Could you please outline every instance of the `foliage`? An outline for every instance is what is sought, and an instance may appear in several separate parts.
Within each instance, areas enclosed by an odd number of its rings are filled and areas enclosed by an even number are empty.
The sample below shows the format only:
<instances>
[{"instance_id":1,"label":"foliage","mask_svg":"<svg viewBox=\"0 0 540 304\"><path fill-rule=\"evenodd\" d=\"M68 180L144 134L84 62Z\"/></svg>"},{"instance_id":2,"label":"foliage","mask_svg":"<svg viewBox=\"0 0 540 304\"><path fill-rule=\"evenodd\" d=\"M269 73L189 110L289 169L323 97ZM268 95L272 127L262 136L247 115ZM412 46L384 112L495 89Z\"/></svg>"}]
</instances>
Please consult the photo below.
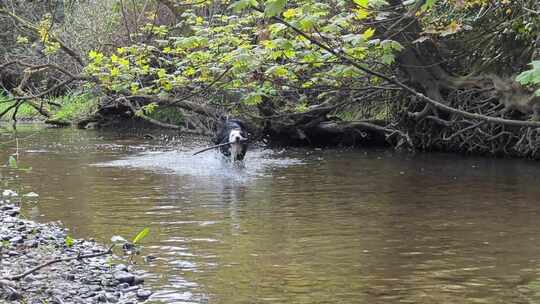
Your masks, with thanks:
<instances>
[{"instance_id":1,"label":"foliage","mask_svg":"<svg viewBox=\"0 0 540 304\"><path fill-rule=\"evenodd\" d=\"M98 107L98 101L92 94L86 93L72 93L58 97L47 98L46 101L51 101L60 105L60 107L52 106L45 106L48 110L52 112L52 119L59 121L72 121L81 119L93 113ZM43 119L42 117L36 109L27 103L23 103L19 108L17 114L18 119L34 121ZM7 109L11 105L6 96L0 94L0 113ZM10 109L2 119L7 120L11 119L14 109Z\"/></svg>"},{"instance_id":2,"label":"foliage","mask_svg":"<svg viewBox=\"0 0 540 304\"><path fill-rule=\"evenodd\" d=\"M14 156L10 156L8 160L8 166L13 169L17 169L18 167L17 161L15 157Z\"/></svg>"},{"instance_id":3,"label":"foliage","mask_svg":"<svg viewBox=\"0 0 540 304\"><path fill-rule=\"evenodd\" d=\"M133 238L132 243L135 245L139 243L146 237L149 235L150 231L151 230L147 227L145 227Z\"/></svg>"},{"instance_id":4,"label":"foliage","mask_svg":"<svg viewBox=\"0 0 540 304\"><path fill-rule=\"evenodd\" d=\"M8 159L8 167L11 169L22 170L20 171L30 172L32 169L32 167L24 167L20 166L16 157L17 156L10 155Z\"/></svg>"},{"instance_id":5,"label":"foliage","mask_svg":"<svg viewBox=\"0 0 540 304\"><path fill-rule=\"evenodd\" d=\"M149 117L157 120L163 122L176 125L181 125L186 122L183 114L181 110L174 108L157 108L152 112L147 114Z\"/></svg>"},{"instance_id":6,"label":"foliage","mask_svg":"<svg viewBox=\"0 0 540 304\"><path fill-rule=\"evenodd\" d=\"M328 98L320 92L346 87L363 82L377 83L378 79L365 74L356 68L342 62L334 55L311 43L292 28L296 27L317 37L331 40L331 44L359 62L370 66L379 62L390 64L394 62L395 53L403 48L397 41L376 39L376 30L363 22L366 17L358 11L369 12L368 7L384 5L384 1L359 1L357 5L346 1L339 1L333 6L329 3L273 0L262 3L241 0L233 3L230 10L224 9L222 13L209 16L199 13L200 9L188 9L182 14L183 19L176 28L190 28L189 35L177 35L175 28L168 28L162 32L153 44L139 43L119 48L112 54L94 51L88 53L89 64L86 68L87 73L98 78L103 87L118 94L174 95L202 88L217 81L214 87L220 90L243 95L242 102L247 105L258 105L264 98L271 99L285 98L292 103L320 103ZM267 19L273 16L279 16L293 27L288 27L283 23ZM264 10L260 12L249 8L264 5ZM228 74L222 81L218 80L224 73Z\"/></svg>"},{"instance_id":7,"label":"foliage","mask_svg":"<svg viewBox=\"0 0 540 304\"><path fill-rule=\"evenodd\" d=\"M61 105L60 109L55 110L51 118L58 121L71 121L81 119L92 114L98 107L98 102L95 97L88 93L75 93L73 94L65 95L61 97L53 99L53 101Z\"/></svg>"},{"instance_id":8,"label":"foliage","mask_svg":"<svg viewBox=\"0 0 540 304\"><path fill-rule=\"evenodd\" d=\"M63 14L24 16L32 22L27 32L16 32L10 38L14 49L30 52L32 46L38 45L44 55L38 62L58 62L59 56L69 54L64 45L75 45L77 53L84 58L78 67L69 69L74 73L83 70L83 79L89 82L122 112L127 108L149 121L165 121L188 125L193 116L185 111L212 117L222 114L242 115L252 118L271 131L264 116L283 118L282 125L290 124L292 131L284 133L309 139L300 128L319 126L322 119L385 121L386 128L373 128L413 145L409 132L428 135L426 130L438 124L458 134L465 123L455 117L464 114L473 126L479 118L490 121L505 115L484 93L491 73L507 79L521 73L516 79L530 88L538 89L538 69L534 51L540 44L540 7L537 0L332 0L316 1L294 0L244 0L222 1L160 0L144 2L107 0L102 2L76 1ZM507 135L490 130L492 136L482 135L493 140ZM517 120L526 120L530 109L522 109ZM70 42L58 47L56 37L65 38ZM27 4L14 5L18 14ZM419 145L425 149L432 143L431 139ZM485 107L472 106L478 99ZM512 122L523 127L533 125ZM532 69L526 66L533 60Z\"/></svg>"},{"instance_id":9,"label":"foliage","mask_svg":"<svg viewBox=\"0 0 540 304\"><path fill-rule=\"evenodd\" d=\"M24 104L19 107L17 117L26 120L38 119L40 115L34 108L27 104ZM0 112L3 112L10 107L9 99L5 95L0 92ZM10 109L3 118L7 120L11 118L13 113L15 109Z\"/></svg>"},{"instance_id":10,"label":"foliage","mask_svg":"<svg viewBox=\"0 0 540 304\"><path fill-rule=\"evenodd\" d=\"M66 246L70 248L74 245L74 241L72 237L68 235L67 237L66 235L65 242L64 240Z\"/></svg>"},{"instance_id":11,"label":"foliage","mask_svg":"<svg viewBox=\"0 0 540 304\"><path fill-rule=\"evenodd\" d=\"M532 68L529 70L523 72L519 75L516 77L516 81L520 82L522 85L535 87L538 88L535 92L535 96L540 96L540 83L540 61L533 61L531 64Z\"/></svg>"}]
</instances>

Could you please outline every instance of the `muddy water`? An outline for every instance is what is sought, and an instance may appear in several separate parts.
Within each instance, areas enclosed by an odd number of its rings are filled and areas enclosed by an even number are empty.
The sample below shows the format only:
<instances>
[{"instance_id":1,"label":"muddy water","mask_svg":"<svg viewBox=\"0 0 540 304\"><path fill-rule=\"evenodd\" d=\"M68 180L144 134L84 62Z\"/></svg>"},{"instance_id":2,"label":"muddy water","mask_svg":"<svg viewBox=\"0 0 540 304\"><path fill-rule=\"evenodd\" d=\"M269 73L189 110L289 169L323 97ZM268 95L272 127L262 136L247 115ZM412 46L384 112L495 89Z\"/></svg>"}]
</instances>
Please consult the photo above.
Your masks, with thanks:
<instances>
[{"instance_id":1,"label":"muddy water","mask_svg":"<svg viewBox=\"0 0 540 304\"><path fill-rule=\"evenodd\" d=\"M18 130L19 166L32 166L31 173L2 169L4 186L22 193L33 191L41 195L38 199L24 198L24 212L27 217L41 221L63 221L75 237L91 237L107 243L112 235L131 237L141 228L149 226L152 234L144 241L143 255L152 255L157 259L139 264L149 273L146 280L156 292L152 299L166 303L540 303L540 163L521 160L499 160L436 154L405 154L379 150L266 150L259 148L250 150L244 168L232 167L211 152L193 158L190 153L206 145L206 140L167 136L154 140L142 139L142 131L119 134L110 132L66 130L25 127ZM13 134L5 129L0 135L1 149L0 160L17 150Z\"/></svg>"}]
</instances>

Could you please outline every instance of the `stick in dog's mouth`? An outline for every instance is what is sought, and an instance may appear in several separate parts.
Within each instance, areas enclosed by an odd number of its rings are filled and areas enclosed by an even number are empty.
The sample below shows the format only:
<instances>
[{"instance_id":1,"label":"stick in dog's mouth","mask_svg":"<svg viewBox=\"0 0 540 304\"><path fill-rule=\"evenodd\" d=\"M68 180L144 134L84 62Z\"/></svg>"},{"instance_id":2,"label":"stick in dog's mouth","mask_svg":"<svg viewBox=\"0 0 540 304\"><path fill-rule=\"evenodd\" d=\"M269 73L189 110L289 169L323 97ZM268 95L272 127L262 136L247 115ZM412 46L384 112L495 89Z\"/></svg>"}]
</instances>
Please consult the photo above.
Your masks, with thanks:
<instances>
[{"instance_id":1,"label":"stick in dog's mouth","mask_svg":"<svg viewBox=\"0 0 540 304\"><path fill-rule=\"evenodd\" d=\"M247 142L248 140L247 138L243 138L238 141L224 143L208 147L198 151L193 154L193 156L197 155L204 152L214 149L224 146L233 144L241 142Z\"/></svg>"}]
</instances>

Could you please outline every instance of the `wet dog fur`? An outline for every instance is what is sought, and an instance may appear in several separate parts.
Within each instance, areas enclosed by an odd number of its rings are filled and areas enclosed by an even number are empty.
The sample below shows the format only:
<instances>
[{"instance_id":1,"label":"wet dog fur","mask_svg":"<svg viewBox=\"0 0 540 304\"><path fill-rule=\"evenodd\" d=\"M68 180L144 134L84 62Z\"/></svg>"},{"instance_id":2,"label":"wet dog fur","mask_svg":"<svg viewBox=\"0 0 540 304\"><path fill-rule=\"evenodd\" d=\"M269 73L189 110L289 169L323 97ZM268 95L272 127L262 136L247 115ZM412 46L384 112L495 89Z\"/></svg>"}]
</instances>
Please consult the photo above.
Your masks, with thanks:
<instances>
[{"instance_id":1,"label":"wet dog fur","mask_svg":"<svg viewBox=\"0 0 540 304\"><path fill-rule=\"evenodd\" d=\"M245 126L243 122L237 119L229 119L222 123L218 128L214 141L215 145L230 142L232 142L232 144L220 147L220 152L232 161L242 161L244 158L247 151L247 132Z\"/></svg>"}]
</instances>

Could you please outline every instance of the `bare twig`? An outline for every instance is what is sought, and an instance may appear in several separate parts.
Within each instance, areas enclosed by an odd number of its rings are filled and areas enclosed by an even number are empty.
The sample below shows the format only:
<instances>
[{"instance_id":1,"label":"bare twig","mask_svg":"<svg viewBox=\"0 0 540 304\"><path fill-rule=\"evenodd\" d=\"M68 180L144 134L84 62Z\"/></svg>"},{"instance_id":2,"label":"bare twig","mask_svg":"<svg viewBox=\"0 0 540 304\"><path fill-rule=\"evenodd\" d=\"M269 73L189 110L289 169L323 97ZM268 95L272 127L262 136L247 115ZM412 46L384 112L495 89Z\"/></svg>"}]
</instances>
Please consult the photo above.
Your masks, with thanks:
<instances>
[{"instance_id":1,"label":"bare twig","mask_svg":"<svg viewBox=\"0 0 540 304\"><path fill-rule=\"evenodd\" d=\"M232 67L232 66L226 69L215 79L207 86L196 91L188 95L174 101L165 105L165 107L168 107L173 106L183 101L188 100L207 91L211 88L219 81L223 78Z\"/></svg>"},{"instance_id":2,"label":"bare twig","mask_svg":"<svg viewBox=\"0 0 540 304\"><path fill-rule=\"evenodd\" d=\"M112 254L112 250L114 246L114 243L105 251L100 252L91 254L83 255L78 255L74 257L64 258L59 258L46 262L35 267L21 274L5 278L5 279L14 281L19 280L27 276L40 270L41 269L56 263L65 262L75 260L81 260L81 259L97 257L105 255Z\"/></svg>"},{"instance_id":3,"label":"bare twig","mask_svg":"<svg viewBox=\"0 0 540 304\"><path fill-rule=\"evenodd\" d=\"M10 17L17 23L21 25L21 26L30 30L34 33L34 35L38 36L39 28L35 25L29 21L15 14L4 9L0 5L0 15L6 15ZM80 66L84 66L84 62L80 56L75 51L70 48L61 40L53 34L49 32L48 36L53 42L57 42L62 50L77 62Z\"/></svg>"}]
</instances>

